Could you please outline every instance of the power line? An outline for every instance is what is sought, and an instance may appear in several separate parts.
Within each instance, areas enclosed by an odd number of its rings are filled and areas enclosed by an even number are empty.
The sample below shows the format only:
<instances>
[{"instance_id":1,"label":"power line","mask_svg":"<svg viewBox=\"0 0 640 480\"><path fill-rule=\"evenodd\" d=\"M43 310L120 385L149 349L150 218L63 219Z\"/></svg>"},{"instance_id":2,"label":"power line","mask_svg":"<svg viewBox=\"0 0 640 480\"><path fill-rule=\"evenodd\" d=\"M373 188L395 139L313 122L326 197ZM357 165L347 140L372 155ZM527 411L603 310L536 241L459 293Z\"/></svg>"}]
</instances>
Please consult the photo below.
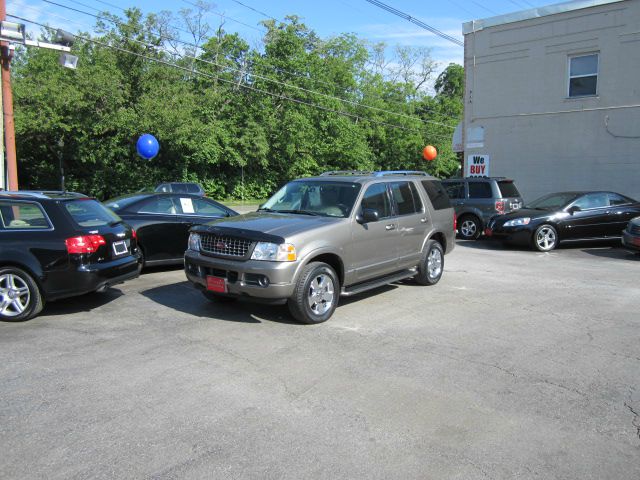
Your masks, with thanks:
<instances>
[{"instance_id":1,"label":"power line","mask_svg":"<svg viewBox=\"0 0 640 480\"><path fill-rule=\"evenodd\" d=\"M427 30L434 34L459 46L463 47L464 43L460 40L445 33L411 16L377 0L365 0L368 2L397 16L398 16Z\"/></svg>"},{"instance_id":2,"label":"power line","mask_svg":"<svg viewBox=\"0 0 640 480\"><path fill-rule=\"evenodd\" d=\"M275 21L279 21L277 19L263 12L241 2L237 0L232 0L233 2L243 6L246 8L251 10L267 18L271 19Z\"/></svg>"},{"instance_id":3,"label":"power line","mask_svg":"<svg viewBox=\"0 0 640 480\"><path fill-rule=\"evenodd\" d=\"M254 73L250 73L253 77L289 88L302 91L355 106L377 111L384 113L407 118L414 120L417 118L401 113L395 112L381 108L368 105L319 92L295 85L290 84L261 75ZM59 4L50 0L42 0L43 2L51 4L103 20L106 20L120 26L125 25L124 23L104 16L94 14L70 7ZM185 54L180 57L197 61L240 73L245 74L247 73L243 70L226 65L222 65L216 62ZM194 44L161 34L157 34L159 38L173 41L187 46L199 48ZM424 120L420 119L421 122L442 126L455 130L455 127L443 123L430 120ZM155 45L151 45L145 42L131 38L130 41L155 48L159 48Z\"/></svg>"},{"instance_id":4,"label":"power line","mask_svg":"<svg viewBox=\"0 0 640 480\"><path fill-rule=\"evenodd\" d=\"M325 85L332 87L336 87L335 83L332 83L315 78L311 78L305 74L298 73L285 70L272 65L267 65L268 68L279 74L286 74L301 78L308 82ZM146 30L169 40L183 44L195 48L194 54L203 47L191 43L182 41L173 37L163 37L160 32L156 33L150 30ZM127 10L102 0L94 0L100 3L112 6L125 12ZM76 0L70 0L75 4L87 7L100 12L97 8L86 5ZM190 34L192 32L172 25L168 25L168 27ZM406 105L404 103L389 99L383 99L385 102L400 105ZM181 0L184 2L200 9L200 6L187 0ZM460 119L457 117L441 113L440 116L451 118L455 120ZM80 12L94 17L95 18L102 18L96 15L93 15L87 12ZM259 12L262 14L277 21L277 19L269 16L263 12ZM62 6L62 8L70 8L68 7ZM195 59L199 61L204 61L200 59ZM365 105L367 104L361 103L359 105ZM46 2L48 0L41 0Z\"/></svg>"},{"instance_id":5,"label":"power line","mask_svg":"<svg viewBox=\"0 0 640 480\"><path fill-rule=\"evenodd\" d=\"M239 84L235 81L227 80L218 76L182 66L160 59L148 56L90 38L75 34L71 34L76 38L124 53L132 55L186 72L190 74L194 74L226 83L232 84L241 88L300 104L312 107L321 110L356 119L397 129L416 132L422 134L423 132L417 129L368 118L352 113L334 109L281 94L271 92L245 84ZM6 16L47 28L52 28L50 26L22 17L10 14ZM449 136L430 134L431 137L449 139ZM421 120L415 117L409 117L415 120Z\"/></svg>"}]
</instances>

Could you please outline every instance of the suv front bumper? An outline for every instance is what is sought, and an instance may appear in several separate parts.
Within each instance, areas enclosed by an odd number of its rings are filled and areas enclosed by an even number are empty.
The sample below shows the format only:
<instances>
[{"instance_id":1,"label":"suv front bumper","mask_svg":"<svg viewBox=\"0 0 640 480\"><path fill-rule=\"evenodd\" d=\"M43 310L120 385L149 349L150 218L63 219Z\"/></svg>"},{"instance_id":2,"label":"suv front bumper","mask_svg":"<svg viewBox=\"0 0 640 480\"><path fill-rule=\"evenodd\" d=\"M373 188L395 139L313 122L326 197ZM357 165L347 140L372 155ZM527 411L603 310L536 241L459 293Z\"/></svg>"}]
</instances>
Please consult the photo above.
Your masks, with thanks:
<instances>
[{"instance_id":1,"label":"suv front bumper","mask_svg":"<svg viewBox=\"0 0 640 480\"><path fill-rule=\"evenodd\" d=\"M207 277L223 278L226 290L222 295L251 298L277 302L288 299L293 293L299 262L274 262L254 260L240 261L208 256L188 249L185 253L184 263L185 273L189 281L193 283L196 288L207 290Z\"/></svg>"}]
</instances>

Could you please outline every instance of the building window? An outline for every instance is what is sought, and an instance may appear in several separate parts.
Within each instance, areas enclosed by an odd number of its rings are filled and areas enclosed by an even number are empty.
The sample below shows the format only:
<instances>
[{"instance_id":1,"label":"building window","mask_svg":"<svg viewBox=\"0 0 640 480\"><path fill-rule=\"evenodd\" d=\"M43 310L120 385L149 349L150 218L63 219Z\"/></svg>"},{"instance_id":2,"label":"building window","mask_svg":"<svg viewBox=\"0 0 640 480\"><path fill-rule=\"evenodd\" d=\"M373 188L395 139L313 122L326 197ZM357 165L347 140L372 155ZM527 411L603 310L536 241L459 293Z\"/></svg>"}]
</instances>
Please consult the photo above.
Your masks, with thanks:
<instances>
[{"instance_id":1,"label":"building window","mask_svg":"<svg viewBox=\"0 0 640 480\"><path fill-rule=\"evenodd\" d=\"M597 94L597 86L599 59L599 54L590 54L588 55L574 56L569 58L569 80L568 97L593 96Z\"/></svg>"}]
</instances>

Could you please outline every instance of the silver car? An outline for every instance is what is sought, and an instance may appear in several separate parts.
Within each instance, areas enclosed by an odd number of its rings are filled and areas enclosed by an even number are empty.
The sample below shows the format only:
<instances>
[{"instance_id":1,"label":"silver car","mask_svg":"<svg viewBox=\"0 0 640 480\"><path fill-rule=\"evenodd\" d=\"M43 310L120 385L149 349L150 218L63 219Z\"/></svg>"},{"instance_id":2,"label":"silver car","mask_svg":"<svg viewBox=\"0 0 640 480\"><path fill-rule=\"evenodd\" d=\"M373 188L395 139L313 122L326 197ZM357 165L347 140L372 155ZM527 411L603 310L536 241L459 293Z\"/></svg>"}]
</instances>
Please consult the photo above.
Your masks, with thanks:
<instances>
[{"instance_id":1,"label":"silver car","mask_svg":"<svg viewBox=\"0 0 640 480\"><path fill-rule=\"evenodd\" d=\"M440 181L422 172L328 172L320 176L295 180L285 185L255 212L198 226L192 228L185 260L186 277L210 300L245 298L274 303L287 303L293 317L302 323L320 323L331 317L341 296L350 296L390 283L409 278L423 285L434 285L441 279L444 265L444 254L451 251L455 244L455 214Z\"/></svg>"}]
</instances>

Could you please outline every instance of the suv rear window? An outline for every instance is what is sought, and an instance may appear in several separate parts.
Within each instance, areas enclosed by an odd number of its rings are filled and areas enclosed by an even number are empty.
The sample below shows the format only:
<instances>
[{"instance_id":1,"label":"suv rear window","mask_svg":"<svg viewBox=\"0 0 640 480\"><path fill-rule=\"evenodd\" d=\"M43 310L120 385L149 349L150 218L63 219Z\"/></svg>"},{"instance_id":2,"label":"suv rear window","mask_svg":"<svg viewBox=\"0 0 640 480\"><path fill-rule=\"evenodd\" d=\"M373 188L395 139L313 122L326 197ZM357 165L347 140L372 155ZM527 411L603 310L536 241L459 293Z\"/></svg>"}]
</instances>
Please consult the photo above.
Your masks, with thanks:
<instances>
[{"instance_id":1,"label":"suv rear window","mask_svg":"<svg viewBox=\"0 0 640 480\"><path fill-rule=\"evenodd\" d=\"M421 182L435 210L438 210L450 208L451 206L448 194L441 182L434 180L425 180Z\"/></svg>"},{"instance_id":2,"label":"suv rear window","mask_svg":"<svg viewBox=\"0 0 640 480\"><path fill-rule=\"evenodd\" d=\"M492 198L492 192L491 185L487 182L469 182L468 184L469 198Z\"/></svg>"},{"instance_id":3,"label":"suv rear window","mask_svg":"<svg viewBox=\"0 0 640 480\"><path fill-rule=\"evenodd\" d=\"M505 180L497 182L501 193L501 197L519 197L521 196L515 185L513 181L508 181Z\"/></svg>"},{"instance_id":4,"label":"suv rear window","mask_svg":"<svg viewBox=\"0 0 640 480\"><path fill-rule=\"evenodd\" d=\"M64 202L65 207L77 225L84 227L91 227L104 226L122 220L116 214L109 210L96 200L90 199L78 199Z\"/></svg>"}]
</instances>

